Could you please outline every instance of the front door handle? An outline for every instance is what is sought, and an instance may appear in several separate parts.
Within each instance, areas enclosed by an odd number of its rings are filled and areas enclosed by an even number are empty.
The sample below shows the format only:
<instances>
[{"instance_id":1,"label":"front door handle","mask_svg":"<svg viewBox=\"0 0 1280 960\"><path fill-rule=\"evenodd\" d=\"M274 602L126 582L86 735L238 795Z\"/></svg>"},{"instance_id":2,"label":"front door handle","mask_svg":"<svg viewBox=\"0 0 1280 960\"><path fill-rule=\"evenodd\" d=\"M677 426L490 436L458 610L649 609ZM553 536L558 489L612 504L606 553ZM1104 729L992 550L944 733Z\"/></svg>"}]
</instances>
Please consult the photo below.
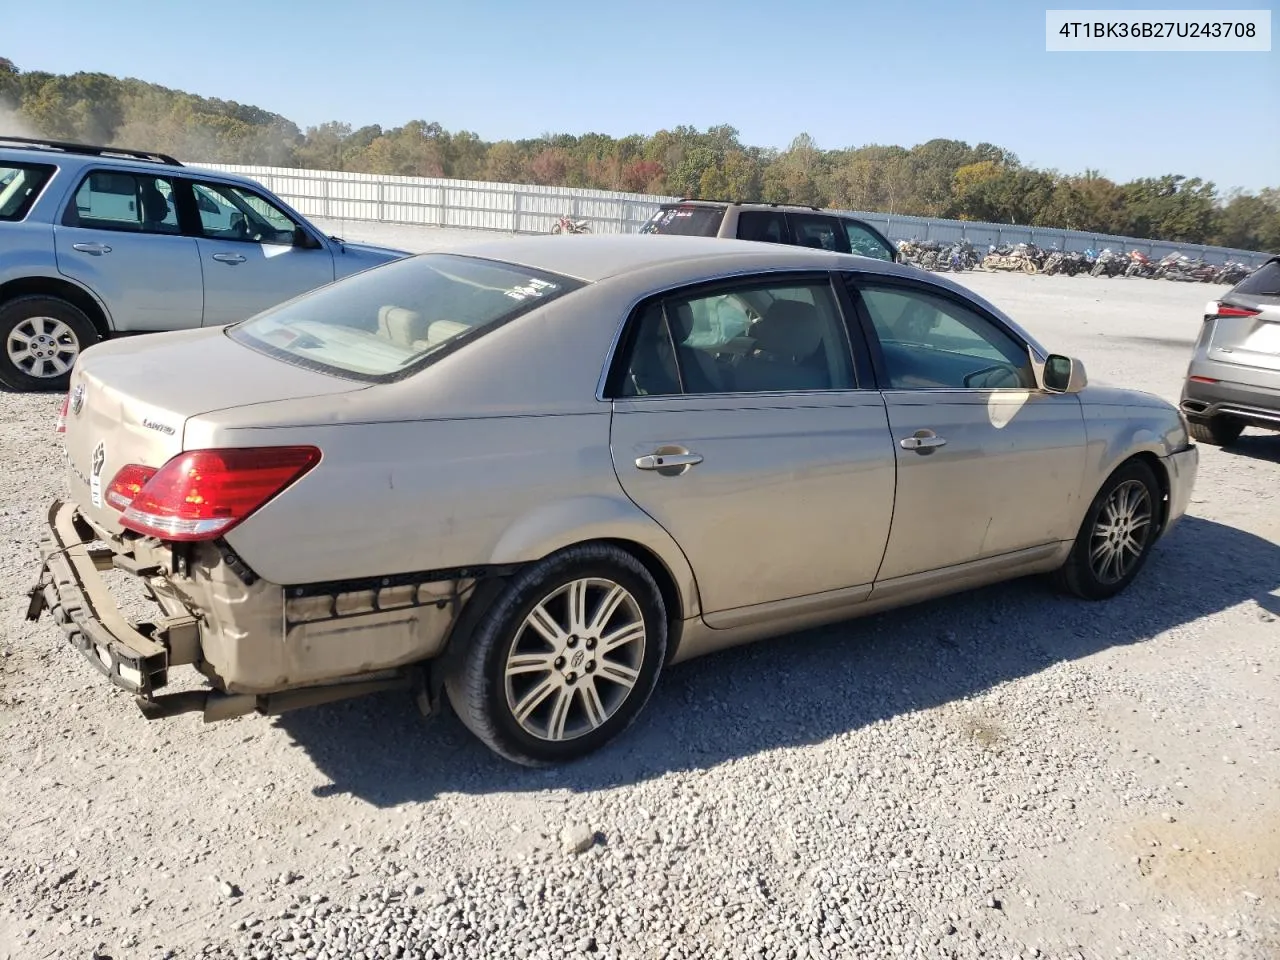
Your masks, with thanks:
<instances>
[{"instance_id":1,"label":"front door handle","mask_svg":"<svg viewBox=\"0 0 1280 960\"><path fill-rule=\"evenodd\" d=\"M230 264L237 264L245 262L246 258L242 255L234 253L217 253L212 255L212 259L219 262Z\"/></svg>"},{"instance_id":2,"label":"front door handle","mask_svg":"<svg viewBox=\"0 0 1280 960\"><path fill-rule=\"evenodd\" d=\"M642 470L659 470L669 468L692 466L702 462L703 457L695 453L665 453L661 454L652 454L639 457L635 460L636 467Z\"/></svg>"},{"instance_id":3,"label":"front door handle","mask_svg":"<svg viewBox=\"0 0 1280 960\"><path fill-rule=\"evenodd\" d=\"M110 253L112 249L109 245L98 242L77 242L72 245L74 250L97 256Z\"/></svg>"},{"instance_id":4,"label":"front door handle","mask_svg":"<svg viewBox=\"0 0 1280 960\"><path fill-rule=\"evenodd\" d=\"M926 455L932 453L934 449L944 446L947 441L928 430L920 430L911 436L903 438L899 441L901 447L915 452L922 455Z\"/></svg>"}]
</instances>

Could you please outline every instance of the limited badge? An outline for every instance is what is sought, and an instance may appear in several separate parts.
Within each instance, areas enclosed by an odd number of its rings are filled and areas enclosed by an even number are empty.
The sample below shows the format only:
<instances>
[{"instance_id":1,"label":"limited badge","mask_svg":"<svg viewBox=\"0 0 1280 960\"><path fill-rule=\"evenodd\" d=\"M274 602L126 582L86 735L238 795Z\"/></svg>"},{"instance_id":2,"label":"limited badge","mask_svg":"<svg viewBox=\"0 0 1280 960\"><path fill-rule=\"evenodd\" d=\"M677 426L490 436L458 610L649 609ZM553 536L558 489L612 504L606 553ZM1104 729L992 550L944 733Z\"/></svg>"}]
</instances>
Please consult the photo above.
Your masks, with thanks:
<instances>
[{"instance_id":1,"label":"limited badge","mask_svg":"<svg viewBox=\"0 0 1280 960\"><path fill-rule=\"evenodd\" d=\"M102 493L101 476L105 463L105 449L103 441L99 443L93 451L90 475L90 493L93 506L100 508L102 504Z\"/></svg>"}]
</instances>

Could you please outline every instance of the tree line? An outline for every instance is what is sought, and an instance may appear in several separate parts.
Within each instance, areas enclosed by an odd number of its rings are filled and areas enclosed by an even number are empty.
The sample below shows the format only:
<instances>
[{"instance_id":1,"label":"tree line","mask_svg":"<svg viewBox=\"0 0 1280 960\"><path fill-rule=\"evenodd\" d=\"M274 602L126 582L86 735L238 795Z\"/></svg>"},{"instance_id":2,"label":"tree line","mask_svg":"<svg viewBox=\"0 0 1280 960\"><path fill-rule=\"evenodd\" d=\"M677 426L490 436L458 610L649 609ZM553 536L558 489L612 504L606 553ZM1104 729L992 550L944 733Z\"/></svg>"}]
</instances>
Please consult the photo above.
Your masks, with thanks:
<instances>
[{"instance_id":1,"label":"tree line","mask_svg":"<svg viewBox=\"0 0 1280 960\"><path fill-rule=\"evenodd\" d=\"M800 203L854 210L1075 229L1155 239L1280 252L1280 188L1219 194L1213 182L1174 173L1117 183L1093 170L1072 174L1029 167L1003 147L938 138L912 147L879 144L823 150L806 134L798 135L785 150L744 145L735 127L720 124L701 131L689 125L618 138L602 134L547 134L534 139L486 141L471 131L447 131L438 123L415 120L394 128L330 122L302 129L285 117L249 105L198 96L141 81L94 73L57 74L22 70L0 56L0 133L23 130L47 137L160 151L195 161L276 166L592 188L715 199Z\"/></svg>"}]
</instances>

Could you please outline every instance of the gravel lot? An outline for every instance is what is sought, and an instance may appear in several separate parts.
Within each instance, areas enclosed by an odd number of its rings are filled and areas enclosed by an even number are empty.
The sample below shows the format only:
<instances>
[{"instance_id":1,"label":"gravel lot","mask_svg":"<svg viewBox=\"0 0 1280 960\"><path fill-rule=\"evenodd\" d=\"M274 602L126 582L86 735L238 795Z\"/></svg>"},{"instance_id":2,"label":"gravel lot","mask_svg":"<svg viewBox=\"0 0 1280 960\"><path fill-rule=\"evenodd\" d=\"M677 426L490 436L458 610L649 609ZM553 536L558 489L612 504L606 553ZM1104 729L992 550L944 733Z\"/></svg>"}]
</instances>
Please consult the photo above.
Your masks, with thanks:
<instances>
[{"instance_id":1,"label":"gravel lot","mask_svg":"<svg viewBox=\"0 0 1280 960\"><path fill-rule=\"evenodd\" d=\"M53 422L61 398L0 395L0 531L6 547L0 569L0 820L0 958L308 957L708 957L1280 958L1280 622L1280 437L1250 431L1233 451L1205 448L1192 510L1127 594L1105 605L1058 599L1039 581L1020 582L724 653L669 670L636 727L602 754L565 769L529 772L497 760L447 715L427 725L406 697L391 695L268 719L255 716L207 726L189 716L149 724L68 646L49 621L23 621L41 514L62 485ZM962 280L1003 306L1053 348L1083 357L1093 379L1136 386L1175 400L1204 301L1221 288L1151 281L974 274ZM423 249L470 235L343 224L344 236Z\"/></svg>"}]
</instances>

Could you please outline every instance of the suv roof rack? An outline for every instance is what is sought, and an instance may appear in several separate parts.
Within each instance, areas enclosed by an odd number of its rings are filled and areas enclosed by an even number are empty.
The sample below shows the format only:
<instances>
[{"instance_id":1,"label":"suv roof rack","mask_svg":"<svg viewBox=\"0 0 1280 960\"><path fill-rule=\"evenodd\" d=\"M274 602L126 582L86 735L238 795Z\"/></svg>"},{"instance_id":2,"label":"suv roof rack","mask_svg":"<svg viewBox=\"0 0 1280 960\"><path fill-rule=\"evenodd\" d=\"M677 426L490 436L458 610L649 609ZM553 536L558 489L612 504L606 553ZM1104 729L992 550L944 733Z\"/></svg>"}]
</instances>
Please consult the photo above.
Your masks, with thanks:
<instances>
[{"instance_id":1,"label":"suv roof rack","mask_svg":"<svg viewBox=\"0 0 1280 960\"><path fill-rule=\"evenodd\" d=\"M693 197L680 198L679 203L709 203L733 205L743 205L747 204L780 208L804 209L818 211L823 209L817 206L794 203L773 203L762 201L724 200L715 200Z\"/></svg>"},{"instance_id":2,"label":"suv roof rack","mask_svg":"<svg viewBox=\"0 0 1280 960\"><path fill-rule=\"evenodd\" d=\"M154 151L142 151L39 138L32 138L0 134L0 146L13 144L47 150L55 150L70 153L99 156L112 156L176 166L183 166L181 162L171 156Z\"/></svg>"}]
</instances>

